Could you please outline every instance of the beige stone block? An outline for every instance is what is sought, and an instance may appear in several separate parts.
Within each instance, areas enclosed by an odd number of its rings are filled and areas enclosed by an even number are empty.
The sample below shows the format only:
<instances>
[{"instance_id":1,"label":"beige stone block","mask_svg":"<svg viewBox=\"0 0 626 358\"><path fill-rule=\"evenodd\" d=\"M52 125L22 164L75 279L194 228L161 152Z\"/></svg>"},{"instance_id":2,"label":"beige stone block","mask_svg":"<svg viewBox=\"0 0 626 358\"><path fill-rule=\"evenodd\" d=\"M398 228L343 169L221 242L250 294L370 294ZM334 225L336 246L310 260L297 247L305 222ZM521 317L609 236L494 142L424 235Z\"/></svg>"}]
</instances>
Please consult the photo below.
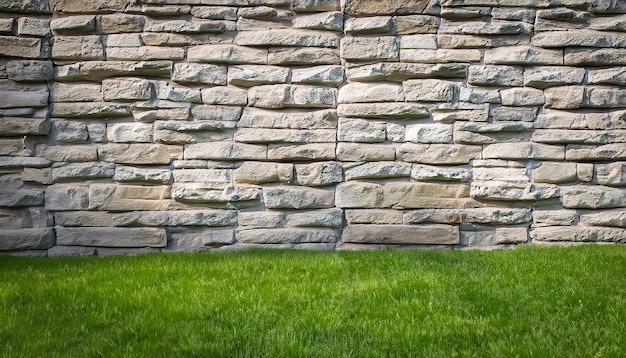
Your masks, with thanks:
<instances>
[{"instance_id":1,"label":"beige stone block","mask_svg":"<svg viewBox=\"0 0 626 358\"><path fill-rule=\"evenodd\" d=\"M393 119L416 119L429 117L429 112L423 105L414 103L368 103L346 104L339 104L337 107L337 112L339 116L345 117L368 118Z\"/></svg>"},{"instance_id":2,"label":"beige stone block","mask_svg":"<svg viewBox=\"0 0 626 358\"><path fill-rule=\"evenodd\" d=\"M281 47L277 48L270 48L270 49L267 55L267 63L271 65L280 65L287 66L291 65L295 66L302 65L310 66L315 65L339 65L341 62L338 50L329 48L298 48Z\"/></svg>"},{"instance_id":3,"label":"beige stone block","mask_svg":"<svg viewBox=\"0 0 626 358\"><path fill-rule=\"evenodd\" d=\"M615 186L626 186L626 162L614 162L616 163L602 164L596 164L597 179L598 183L602 185Z\"/></svg>"},{"instance_id":4,"label":"beige stone block","mask_svg":"<svg viewBox=\"0 0 626 358\"><path fill-rule=\"evenodd\" d=\"M472 159L481 159L481 146L449 144L420 144L404 143L397 150L397 157L402 160L408 162L427 164L446 165L468 164Z\"/></svg>"},{"instance_id":5,"label":"beige stone block","mask_svg":"<svg viewBox=\"0 0 626 358\"><path fill-rule=\"evenodd\" d=\"M297 181L299 185L308 186L325 186L343 182L343 172L341 166L335 162L315 162L317 163L305 164L297 164L295 167Z\"/></svg>"},{"instance_id":6,"label":"beige stone block","mask_svg":"<svg viewBox=\"0 0 626 358\"><path fill-rule=\"evenodd\" d=\"M561 187L561 202L564 208L585 209L615 208L619 207L626 206L626 188L614 188L603 186L588 186L579 185L575 186Z\"/></svg>"},{"instance_id":7,"label":"beige stone block","mask_svg":"<svg viewBox=\"0 0 626 358\"><path fill-rule=\"evenodd\" d=\"M401 210L385 209L346 209L345 214L348 225L355 224L403 224L403 213Z\"/></svg>"},{"instance_id":8,"label":"beige stone block","mask_svg":"<svg viewBox=\"0 0 626 358\"><path fill-rule=\"evenodd\" d=\"M165 229L149 228L107 228L95 227L91 228L87 227L78 228L62 227L56 227L57 239L57 245L95 246L128 248L137 247L165 247L167 243L167 239Z\"/></svg>"},{"instance_id":9,"label":"beige stone block","mask_svg":"<svg viewBox=\"0 0 626 358\"><path fill-rule=\"evenodd\" d=\"M286 225L293 227L320 227L339 228L343 227L343 210L335 208L325 209L293 213L288 215Z\"/></svg>"},{"instance_id":10,"label":"beige stone block","mask_svg":"<svg viewBox=\"0 0 626 358\"><path fill-rule=\"evenodd\" d=\"M264 202L266 207L272 209L304 209L329 208L334 205L334 190L319 189L300 187L293 187L283 186L281 187L266 187L263 191Z\"/></svg>"},{"instance_id":11,"label":"beige stone block","mask_svg":"<svg viewBox=\"0 0 626 358\"><path fill-rule=\"evenodd\" d=\"M428 225L349 225L345 228L341 238L343 242L352 243L385 244L431 244L454 245L459 244L460 240L459 230L457 226L434 224Z\"/></svg>"},{"instance_id":12,"label":"beige stone block","mask_svg":"<svg viewBox=\"0 0 626 358\"><path fill-rule=\"evenodd\" d=\"M531 236L533 240L537 241L558 242L562 241L569 242L624 242L626 235L626 230L619 228L588 227L580 226L574 226L566 227L558 226L556 227L538 227L531 231Z\"/></svg>"},{"instance_id":13,"label":"beige stone block","mask_svg":"<svg viewBox=\"0 0 626 358\"><path fill-rule=\"evenodd\" d=\"M276 182L287 184L291 183L294 179L294 168L293 164L285 163L275 163L255 162L247 161L234 171L233 174L235 182L256 184Z\"/></svg>"},{"instance_id":14,"label":"beige stone block","mask_svg":"<svg viewBox=\"0 0 626 358\"><path fill-rule=\"evenodd\" d=\"M216 227L237 225L237 212L233 210L180 210L178 211L137 211L122 213L115 213L111 214L112 225L117 226L167 226L171 227L180 226L205 226Z\"/></svg>"},{"instance_id":15,"label":"beige stone block","mask_svg":"<svg viewBox=\"0 0 626 358\"><path fill-rule=\"evenodd\" d=\"M396 150L392 145L384 144L373 144L351 143L337 143L337 159L341 161L357 161L374 161L395 160Z\"/></svg>"},{"instance_id":16,"label":"beige stone block","mask_svg":"<svg viewBox=\"0 0 626 358\"><path fill-rule=\"evenodd\" d=\"M542 226L568 226L573 225L577 222L578 215L577 211L573 210L533 210L532 216L533 220L533 226L537 227Z\"/></svg>"},{"instance_id":17,"label":"beige stone block","mask_svg":"<svg viewBox=\"0 0 626 358\"><path fill-rule=\"evenodd\" d=\"M122 164L169 164L174 159L182 159L182 148L174 146L170 146L158 144L126 144L120 143L118 144L106 144L98 147L98 154L101 160L111 162Z\"/></svg>"},{"instance_id":18,"label":"beige stone block","mask_svg":"<svg viewBox=\"0 0 626 358\"><path fill-rule=\"evenodd\" d=\"M469 185L461 184L445 184L423 183L388 183L383 186L383 192L384 198L382 203L382 207L388 207L400 209L423 208L458 208L475 207L479 205L470 198L470 189Z\"/></svg>"},{"instance_id":19,"label":"beige stone block","mask_svg":"<svg viewBox=\"0 0 626 358\"><path fill-rule=\"evenodd\" d=\"M379 37L346 37L341 40L340 54L343 59L355 61L388 61L397 60L399 56L399 48L394 36L381 36Z\"/></svg>"},{"instance_id":20,"label":"beige stone block","mask_svg":"<svg viewBox=\"0 0 626 358\"><path fill-rule=\"evenodd\" d=\"M626 209L620 208L622 209L607 210L595 213L584 214L580 216L580 221L581 225L596 226L602 226L619 227L626 228Z\"/></svg>"},{"instance_id":21,"label":"beige stone block","mask_svg":"<svg viewBox=\"0 0 626 358\"><path fill-rule=\"evenodd\" d=\"M563 183L578 180L577 165L574 163L541 162L537 168L532 169L532 174L533 182L540 183Z\"/></svg>"},{"instance_id":22,"label":"beige stone block","mask_svg":"<svg viewBox=\"0 0 626 358\"><path fill-rule=\"evenodd\" d=\"M336 159L335 150L335 143L317 143L313 144L298 144L294 145L282 144L270 144L267 149L267 159L271 160L288 161L311 161L332 160Z\"/></svg>"},{"instance_id":23,"label":"beige stone block","mask_svg":"<svg viewBox=\"0 0 626 358\"><path fill-rule=\"evenodd\" d=\"M312 111L308 110L304 111L299 110L281 111L275 111L246 107L243 111L241 118L236 125L240 128L274 128L297 129L321 129L336 128L338 118L335 110L318 110Z\"/></svg>"},{"instance_id":24,"label":"beige stone block","mask_svg":"<svg viewBox=\"0 0 626 358\"><path fill-rule=\"evenodd\" d=\"M549 184L535 185L528 183L520 183L500 181L474 181L471 185L471 196L478 199L502 201L530 201L545 200L559 197L560 192L558 186Z\"/></svg>"}]
</instances>

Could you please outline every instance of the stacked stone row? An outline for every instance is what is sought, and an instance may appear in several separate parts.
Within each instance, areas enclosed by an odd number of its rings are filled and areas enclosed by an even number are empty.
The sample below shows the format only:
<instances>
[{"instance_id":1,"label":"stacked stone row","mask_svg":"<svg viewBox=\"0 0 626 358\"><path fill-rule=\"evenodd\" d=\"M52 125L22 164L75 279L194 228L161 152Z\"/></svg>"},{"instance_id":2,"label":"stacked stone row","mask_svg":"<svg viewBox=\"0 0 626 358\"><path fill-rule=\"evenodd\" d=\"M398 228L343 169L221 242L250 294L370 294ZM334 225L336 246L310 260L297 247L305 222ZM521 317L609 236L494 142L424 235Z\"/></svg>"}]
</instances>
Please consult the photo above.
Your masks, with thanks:
<instances>
[{"instance_id":1,"label":"stacked stone row","mask_svg":"<svg viewBox=\"0 0 626 358\"><path fill-rule=\"evenodd\" d=\"M501 247L527 243L626 242L626 9L619 2L498 0L498 8L484 0L398 1L347 0L342 10L337 0L111 0L92 3L78 0L8 0L0 9L0 251L40 255L111 254L268 246L331 249L410 247Z\"/></svg>"}]
</instances>

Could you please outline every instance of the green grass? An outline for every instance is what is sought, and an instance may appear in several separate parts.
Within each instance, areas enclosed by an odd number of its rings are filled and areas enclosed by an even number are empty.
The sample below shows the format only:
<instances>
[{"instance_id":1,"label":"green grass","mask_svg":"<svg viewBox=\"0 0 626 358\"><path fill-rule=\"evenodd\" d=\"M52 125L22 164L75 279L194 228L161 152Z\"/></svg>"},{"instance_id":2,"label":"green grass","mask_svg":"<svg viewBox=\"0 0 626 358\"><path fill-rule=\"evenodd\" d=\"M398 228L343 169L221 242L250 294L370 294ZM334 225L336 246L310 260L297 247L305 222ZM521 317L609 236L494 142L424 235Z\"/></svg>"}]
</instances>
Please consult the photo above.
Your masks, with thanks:
<instances>
[{"instance_id":1,"label":"green grass","mask_svg":"<svg viewBox=\"0 0 626 358\"><path fill-rule=\"evenodd\" d=\"M154 357L239 357L250 356L277 357L451 357L456 356L501 357L624 357L626 353L626 245L590 246L566 248L524 248L495 252L453 251L306 252L302 251L256 251L229 253L146 255L133 257L48 259L0 257L0 357L86 357L99 356Z\"/></svg>"}]
</instances>

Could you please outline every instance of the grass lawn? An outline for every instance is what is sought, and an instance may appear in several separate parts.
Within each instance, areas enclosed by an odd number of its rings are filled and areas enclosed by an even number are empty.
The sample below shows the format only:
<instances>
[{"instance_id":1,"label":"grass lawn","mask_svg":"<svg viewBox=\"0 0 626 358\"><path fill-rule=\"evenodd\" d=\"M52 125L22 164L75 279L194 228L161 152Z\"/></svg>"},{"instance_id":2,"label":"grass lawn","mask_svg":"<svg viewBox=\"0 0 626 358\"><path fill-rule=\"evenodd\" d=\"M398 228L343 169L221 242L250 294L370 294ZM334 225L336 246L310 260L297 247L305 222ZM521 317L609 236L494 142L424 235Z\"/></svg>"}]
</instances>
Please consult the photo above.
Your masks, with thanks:
<instances>
[{"instance_id":1,"label":"grass lawn","mask_svg":"<svg viewBox=\"0 0 626 358\"><path fill-rule=\"evenodd\" d=\"M257 251L192 254L156 254L131 257L87 258L28 258L0 257L0 357L79 357L102 356L151 357L250 357L441 357L464 356L497 357L624 357L626 353L626 245L586 246L567 248L525 248L491 252L467 251L391 251L357 252Z\"/></svg>"}]
</instances>

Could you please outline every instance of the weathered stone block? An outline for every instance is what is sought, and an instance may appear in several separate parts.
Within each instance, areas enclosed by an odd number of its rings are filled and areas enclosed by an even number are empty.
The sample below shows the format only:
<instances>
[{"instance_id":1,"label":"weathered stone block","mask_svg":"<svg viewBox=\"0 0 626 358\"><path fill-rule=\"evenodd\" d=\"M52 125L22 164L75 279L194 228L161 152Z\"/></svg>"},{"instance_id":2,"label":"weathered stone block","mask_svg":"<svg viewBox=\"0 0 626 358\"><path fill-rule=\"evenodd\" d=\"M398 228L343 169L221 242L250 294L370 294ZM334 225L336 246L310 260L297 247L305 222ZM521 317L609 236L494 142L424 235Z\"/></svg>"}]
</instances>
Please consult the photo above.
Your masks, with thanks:
<instances>
[{"instance_id":1,"label":"weathered stone block","mask_svg":"<svg viewBox=\"0 0 626 358\"><path fill-rule=\"evenodd\" d=\"M435 124L419 124L407 125L404 140L408 142L425 143L452 143L453 139L453 125L433 123Z\"/></svg>"},{"instance_id":2,"label":"weathered stone block","mask_svg":"<svg viewBox=\"0 0 626 358\"><path fill-rule=\"evenodd\" d=\"M311 211L301 212L290 214L287 218L287 225L295 227L318 227L341 228L343 225L343 210L335 208L330 209L326 209Z\"/></svg>"},{"instance_id":3,"label":"weathered stone block","mask_svg":"<svg viewBox=\"0 0 626 358\"><path fill-rule=\"evenodd\" d=\"M251 88L248 93L249 104L256 107L272 109L279 109L289 107L334 107L336 103L337 90L330 87L294 85L264 85Z\"/></svg>"},{"instance_id":4,"label":"weathered stone block","mask_svg":"<svg viewBox=\"0 0 626 358\"><path fill-rule=\"evenodd\" d=\"M253 211L251 212L239 212L237 219L238 219L238 224L240 227L253 228L277 228L283 225L286 217L285 213L281 212L271 211Z\"/></svg>"},{"instance_id":5,"label":"weathered stone block","mask_svg":"<svg viewBox=\"0 0 626 358\"><path fill-rule=\"evenodd\" d=\"M206 229L194 228L192 229L186 229L182 230L178 229L174 232L169 233L169 239L168 246L163 250L179 252L192 252L203 251L208 249L225 245L230 245L235 243L234 229L214 229L216 228Z\"/></svg>"},{"instance_id":6,"label":"weathered stone block","mask_svg":"<svg viewBox=\"0 0 626 358\"><path fill-rule=\"evenodd\" d=\"M597 226L602 226L619 227L626 228L626 209L615 209L613 210L608 210L597 213L584 214L580 216L580 222L582 225Z\"/></svg>"},{"instance_id":7,"label":"weathered stone block","mask_svg":"<svg viewBox=\"0 0 626 358\"><path fill-rule=\"evenodd\" d=\"M363 142L367 143L384 142L386 138L386 124L382 122L376 122L368 120L360 119L340 118L337 133L337 140L344 142Z\"/></svg>"},{"instance_id":8,"label":"weathered stone block","mask_svg":"<svg viewBox=\"0 0 626 358\"><path fill-rule=\"evenodd\" d=\"M470 190L470 186L463 184L444 184L422 183L403 183L388 183L383 186L383 197L382 207L389 207L397 209L422 208L457 208L474 207L479 205L469 198Z\"/></svg>"},{"instance_id":9,"label":"weathered stone block","mask_svg":"<svg viewBox=\"0 0 626 358\"><path fill-rule=\"evenodd\" d=\"M626 65L626 49L589 49L585 48L581 49L575 48L565 49L564 58L564 64L570 66L611 66Z\"/></svg>"},{"instance_id":10,"label":"weathered stone block","mask_svg":"<svg viewBox=\"0 0 626 358\"><path fill-rule=\"evenodd\" d=\"M541 162L540 165L532 170L532 174L533 182L540 183L562 183L578 180L577 167L576 163Z\"/></svg>"},{"instance_id":11,"label":"weathered stone block","mask_svg":"<svg viewBox=\"0 0 626 358\"><path fill-rule=\"evenodd\" d=\"M82 210L87 210L89 207L89 186L80 184L55 184L47 188L45 192L45 206L46 210L51 211Z\"/></svg>"},{"instance_id":12,"label":"weathered stone block","mask_svg":"<svg viewBox=\"0 0 626 358\"><path fill-rule=\"evenodd\" d=\"M113 177L115 169L115 164L111 163L103 163L98 162L94 163L70 163L63 166L53 167L51 173L53 182L84 180L103 178L109 178Z\"/></svg>"},{"instance_id":13,"label":"weathered stone block","mask_svg":"<svg viewBox=\"0 0 626 358\"><path fill-rule=\"evenodd\" d=\"M530 65L563 65L563 50L551 50L527 46L517 46L515 47L501 47L494 49L489 49L485 50L485 64L491 64ZM570 65L570 63L565 63L566 65Z\"/></svg>"},{"instance_id":14,"label":"weathered stone block","mask_svg":"<svg viewBox=\"0 0 626 358\"><path fill-rule=\"evenodd\" d=\"M291 183L293 179L293 164L254 162L249 161L244 163L233 172L235 182L256 184L276 182L287 184Z\"/></svg>"},{"instance_id":15,"label":"weathered stone block","mask_svg":"<svg viewBox=\"0 0 626 358\"><path fill-rule=\"evenodd\" d=\"M617 163L603 164L596 164L597 179L599 184L603 185L614 186L626 186L626 162L615 162Z\"/></svg>"},{"instance_id":16,"label":"weathered stone block","mask_svg":"<svg viewBox=\"0 0 626 358\"><path fill-rule=\"evenodd\" d=\"M467 164L473 159L480 159L482 146L446 144L416 144L404 143L397 150L397 157L403 161L426 164L446 165Z\"/></svg>"},{"instance_id":17,"label":"weathered stone block","mask_svg":"<svg viewBox=\"0 0 626 358\"><path fill-rule=\"evenodd\" d=\"M341 32L343 29L343 13L335 11L328 12L316 13L308 15L298 15L293 21L293 27L301 29L324 30L337 31Z\"/></svg>"},{"instance_id":18,"label":"weathered stone block","mask_svg":"<svg viewBox=\"0 0 626 358\"><path fill-rule=\"evenodd\" d=\"M53 77L53 65L51 61L24 60L7 61L6 68L8 78L14 81L21 82L43 82L51 80Z\"/></svg>"},{"instance_id":19,"label":"weathered stone block","mask_svg":"<svg viewBox=\"0 0 626 358\"><path fill-rule=\"evenodd\" d=\"M354 243L381 244L430 244L453 245L459 244L460 240L459 230L457 226L434 224L429 225L349 225L345 228L341 238L343 242Z\"/></svg>"},{"instance_id":20,"label":"weathered stone block","mask_svg":"<svg viewBox=\"0 0 626 358\"><path fill-rule=\"evenodd\" d=\"M139 15L121 14L106 14L98 17L98 21L102 32L108 34L134 32L142 32L145 22L145 17Z\"/></svg>"},{"instance_id":21,"label":"weathered stone block","mask_svg":"<svg viewBox=\"0 0 626 358\"><path fill-rule=\"evenodd\" d=\"M458 87L454 82L432 79L426 79L422 80L408 80L403 83L405 96L407 101L434 101L449 102L453 101L458 94Z\"/></svg>"},{"instance_id":22,"label":"weathered stone block","mask_svg":"<svg viewBox=\"0 0 626 358\"><path fill-rule=\"evenodd\" d=\"M100 102L74 102L70 103L53 103L51 114L55 117L70 118L80 118L85 117L89 118L118 117L123 117L131 114L130 109L127 105L114 103Z\"/></svg>"},{"instance_id":23,"label":"weathered stone block","mask_svg":"<svg viewBox=\"0 0 626 358\"><path fill-rule=\"evenodd\" d=\"M114 226L205 226L216 227L237 225L237 212L233 210L182 210L180 211L139 211L123 213L112 213L112 222Z\"/></svg>"},{"instance_id":24,"label":"weathered stone block","mask_svg":"<svg viewBox=\"0 0 626 358\"><path fill-rule=\"evenodd\" d=\"M622 143L613 143L599 146L577 145L568 145L566 155L566 159L569 161L582 161L605 160L626 160L626 149Z\"/></svg>"},{"instance_id":25,"label":"weathered stone block","mask_svg":"<svg viewBox=\"0 0 626 358\"><path fill-rule=\"evenodd\" d=\"M228 83L232 85L247 87L269 84L282 83L287 83L290 72L288 68L276 66L241 65L236 66L230 66L228 70Z\"/></svg>"},{"instance_id":26,"label":"weathered stone block","mask_svg":"<svg viewBox=\"0 0 626 358\"><path fill-rule=\"evenodd\" d=\"M247 47L223 44L225 45L202 45L189 48L188 53L188 60L191 62L201 62L222 63L237 64L241 63L256 64L267 64L267 50L257 49Z\"/></svg>"},{"instance_id":27,"label":"weathered stone block","mask_svg":"<svg viewBox=\"0 0 626 358\"><path fill-rule=\"evenodd\" d=\"M535 227L540 226L567 226L574 225L577 220L578 215L575 210L534 210L532 214L533 224Z\"/></svg>"},{"instance_id":28,"label":"weathered stone block","mask_svg":"<svg viewBox=\"0 0 626 358\"><path fill-rule=\"evenodd\" d=\"M339 103L387 102L404 102L404 97L402 86L393 84L374 84L354 83L350 83L343 86L339 89L338 100Z\"/></svg>"},{"instance_id":29,"label":"weathered stone block","mask_svg":"<svg viewBox=\"0 0 626 358\"><path fill-rule=\"evenodd\" d=\"M310 30L301 30L296 32L286 29L271 29L273 30L255 31L242 31L237 34L235 38L235 43L240 46L265 46L294 47L328 47L332 48L337 47L339 43L339 39L337 35L329 32L321 32Z\"/></svg>"},{"instance_id":30,"label":"weathered stone block","mask_svg":"<svg viewBox=\"0 0 626 358\"><path fill-rule=\"evenodd\" d=\"M626 89L605 87L586 87L585 90L588 103L588 107L595 108L623 108L626 104Z\"/></svg>"},{"instance_id":31,"label":"weathered stone block","mask_svg":"<svg viewBox=\"0 0 626 358\"><path fill-rule=\"evenodd\" d=\"M146 76L171 77L172 61L142 61L138 62L128 61L85 61L56 67L55 79L62 81L73 81L84 80L99 81L105 78L120 76Z\"/></svg>"},{"instance_id":32,"label":"weathered stone block","mask_svg":"<svg viewBox=\"0 0 626 358\"><path fill-rule=\"evenodd\" d=\"M54 212L54 217L56 225L71 227L108 227L113 225L112 214L107 212L87 211L66 211Z\"/></svg>"},{"instance_id":33,"label":"weathered stone block","mask_svg":"<svg viewBox=\"0 0 626 358\"><path fill-rule=\"evenodd\" d=\"M174 159L180 159L182 156L182 148L178 147L158 144L128 144L120 143L118 144L106 144L98 147L98 154L101 160L111 162L122 164L169 164Z\"/></svg>"},{"instance_id":34,"label":"weathered stone block","mask_svg":"<svg viewBox=\"0 0 626 358\"><path fill-rule=\"evenodd\" d=\"M626 189L613 188L602 186L570 186L570 187L561 187L561 199L562 205L566 208L594 209L603 208L614 208L624 206L626 205Z\"/></svg>"},{"instance_id":35,"label":"weathered stone block","mask_svg":"<svg viewBox=\"0 0 626 358\"><path fill-rule=\"evenodd\" d=\"M582 226L573 226L569 227L558 226L554 227L539 227L531 231L531 237L536 241L543 241L556 242L560 241L573 242L624 242L624 238L626 237L626 230L619 228L586 227Z\"/></svg>"},{"instance_id":36,"label":"weathered stone block","mask_svg":"<svg viewBox=\"0 0 626 358\"><path fill-rule=\"evenodd\" d=\"M410 1L393 0L387 1L383 3L372 0L347 0L345 6L344 10L347 14L360 16L365 15L378 15L405 14L422 13L426 9L430 2L426 0L408 0Z\"/></svg>"},{"instance_id":37,"label":"weathered stone block","mask_svg":"<svg viewBox=\"0 0 626 358\"><path fill-rule=\"evenodd\" d=\"M491 246L496 245L517 244L521 244L528 241L528 230L525 228L515 228L497 227L489 230L469 231L461 231L461 245L472 247Z\"/></svg>"},{"instance_id":38,"label":"weathered stone block","mask_svg":"<svg viewBox=\"0 0 626 358\"><path fill-rule=\"evenodd\" d=\"M423 105L411 103L358 103L356 104L341 104L337 106L337 115L344 117L371 118L392 119L405 119L409 118L414 119L425 118L429 116L429 113Z\"/></svg>"},{"instance_id":39,"label":"weathered stone block","mask_svg":"<svg viewBox=\"0 0 626 358\"><path fill-rule=\"evenodd\" d=\"M498 143L487 145L483 151L483 159L498 159L521 160L533 159L544 160L561 160L565 159L565 148L562 146L549 145L526 142L521 142L517 143Z\"/></svg>"},{"instance_id":40,"label":"weathered stone block","mask_svg":"<svg viewBox=\"0 0 626 358\"><path fill-rule=\"evenodd\" d=\"M399 48L395 38L391 36L383 36L381 37L346 37L341 40L340 54L343 59L357 61L391 61L399 59Z\"/></svg>"},{"instance_id":41,"label":"weathered stone block","mask_svg":"<svg viewBox=\"0 0 626 358\"><path fill-rule=\"evenodd\" d=\"M113 180L120 182L135 182L158 183L167 184L171 181L172 175L170 170L166 169L150 169L125 166L121 166L117 165L115 169Z\"/></svg>"},{"instance_id":42,"label":"weathered stone block","mask_svg":"<svg viewBox=\"0 0 626 358\"><path fill-rule=\"evenodd\" d=\"M379 144L344 143L343 143L337 143L337 159L341 161L368 161L395 160L396 149L391 145Z\"/></svg>"},{"instance_id":43,"label":"weathered stone block","mask_svg":"<svg viewBox=\"0 0 626 358\"><path fill-rule=\"evenodd\" d=\"M55 37L55 41L52 50L52 58L59 60L105 60L104 49L100 36L94 35L88 35L86 36L59 36Z\"/></svg>"},{"instance_id":44,"label":"weathered stone block","mask_svg":"<svg viewBox=\"0 0 626 358\"><path fill-rule=\"evenodd\" d=\"M22 229L6 229L0 230L0 251L11 250L47 249L55 245L55 234L53 228L24 228Z\"/></svg>"},{"instance_id":45,"label":"weathered stone block","mask_svg":"<svg viewBox=\"0 0 626 358\"><path fill-rule=\"evenodd\" d=\"M240 89L227 87L223 87L202 88L201 93L203 103L213 105L240 105L244 106L247 105L247 91Z\"/></svg>"},{"instance_id":46,"label":"weathered stone block","mask_svg":"<svg viewBox=\"0 0 626 358\"><path fill-rule=\"evenodd\" d=\"M543 89L549 87L567 85L578 85L582 83L585 74L585 70L581 68L557 66L538 66L524 69L523 81L525 86L528 86Z\"/></svg>"},{"instance_id":47,"label":"weathered stone block","mask_svg":"<svg viewBox=\"0 0 626 358\"><path fill-rule=\"evenodd\" d=\"M166 210L172 205L171 196L171 190L169 186L117 186L113 184L93 184L89 186L89 210L129 211L132 210Z\"/></svg>"},{"instance_id":48,"label":"weathered stone block","mask_svg":"<svg viewBox=\"0 0 626 358\"><path fill-rule=\"evenodd\" d=\"M86 227L80 228L56 227L57 239L56 241L57 245L64 245L116 247L165 247L167 243L167 239L165 229L147 228L90 228Z\"/></svg>"},{"instance_id":49,"label":"weathered stone block","mask_svg":"<svg viewBox=\"0 0 626 358\"><path fill-rule=\"evenodd\" d=\"M223 160L262 160L267 159L267 146L263 145L258 145L239 143L213 142L209 144L205 143L193 144L185 146L185 151L184 153L185 159L200 159Z\"/></svg>"},{"instance_id":50,"label":"weathered stone block","mask_svg":"<svg viewBox=\"0 0 626 358\"><path fill-rule=\"evenodd\" d=\"M34 206L42 205L44 202L44 193L42 190L32 189L3 189L0 193L0 206L5 207L11 207Z\"/></svg>"},{"instance_id":51,"label":"weathered stone block","mask_svg":"<svg viewBox=\"0 0 626 358\"><path fill-rule=\"evenodd\" d=\"M473 181L471 187L471 197L476 198L490 200L519 201L527 201L544 200L559 197L559 186L547 184L539 185L533 185L529 183L519 183L503 181Z\"/></svg>"},{"instance_id":52,"label":"weathered stone block","mask_svg":"<svg viewBox=\"0 0 626 358\"><path fill-rule=\"evenodd\" d=\"M280 112L248 107L245 108L237 125L240 128L250 127L251 128L274 128L297 129L321 129L336 128L338 118L335 110L324 110L312 111L308 110L303 112L298 111Z\"/></svg>"},{"instance_id":53,"label":"weathered stone block","mask_svg":"<svg viewBox=\"0 0 626 358\"><path fill-rule=\"evenodd\" d=\"M286 187L269 187L264 189L263 194L266 207L272 209L304 209L329 208L334 205L334 190L317 189L297 187Z\"/></svg>"},{"instance_id":54,"label":"weathered stone block","mask_svg":"<svg viewBox=\"0 0 626 358\"><path fill-rule=\"evenodd\" d=\"M304 243L333 243L339 241L339 234L335 230L329 229L280 228L278 229L260 229L236 230L236 234L237 242L248 244L280 244L289 243L293 244Z\"/></svg>"},{"instance_id":55,"label":"weathered stone block","mask_svg":"<svg viewBox=\"0 0 626 358\"><path fill-rule=\"evenodd\" d=\"M178 185L173 188L172 195L175 200L193 203L225 203L255 201L261 197L261 192L260 188L254 187L248 187L240 186L236 187L230 186L223 189L215 189L209 185L199 184L181 184L183 185Z\"/></svg>"},{"instance_id":56,"label":"weathered stone block","mask_svg":"<svg viewBox=\"0 0 626 358\"><path fill-rule=\"evenodd\" d=\"M464 182L469 181L472 177L471 171L463 168L448 167L430 166L417 164L413 164L410 176L413 180L431 181L429 180L456 181L460 181Z\"/></svg>"},{"instance_id":57,"label":"weathered stone block","mask_svg":"<svg viewBox=\"0 0 626 358\"><path fill-rule=\"evenodd\" d=\"M284 48L271 48L270 49L267 55L267 63L271 65L305 65L309 66L314 65L337 65L341 63L338 50L329 48ZM258 62L249 62L253 64Z\"/></svg>"},{"instance_id":58,"label":"weathered stone block","mask_svg":"<svg viewBox=\"0 0 626 358\"><path fill-rule=\"evenodd\" d=\"M20 37L21 38L10 36L0 36L0 56L16 57L21 58L29 58L36 59L41 57L42 53L42 43L41 39Z\"/></svg>"},{"instance_id":59,"label":"weathered stone block","mask_svg":"<svg viewBox=\"0 0 626 358\"><path fill-rule=\"evenodd\" d=\"M199 83L217 85L225 85L227 78L227 68L224 66L219 66L207 64L192 64L180 63L173 66L172 81L180 83Z\"/></svg>"},{"instance_id":60,"label":"weathered stone block","mask_svg":"<svg viewBox=\"0 0 626 358\"><path fill-rule=\"evenodd\" d=\"M49 95L48 91L36 91L26 92L8 91L4 91L0 90L0 108L33 107L45 107L48 103L48 99Z\"/></svg>"},{"instance_id":61,"label":"weathered stone block","mask_svg":"<svg viewBox=\"0 0 626 358\"><path fill-rule=\"evenodd\" d=\"M348 224L403 224L403 215L402 211L389 209L347 209L345 212L346 219Z\"/></svg>"},{"instance_id":62,"label":"weathered stone block","mask_svg":"<svg viewBox=\"0 0 626 358\"><path fill-rule=\"evenodd\" d=\"M106 47L106 56L107 60L136 61L159 60L169 60L176 61L183 60L185 56L185 50L182 48L151 46L143 46L139 47Z\"/></svg>"},{"instance_id":63,"label":"weathered stone block","mask_svg":"<svg viewBox=\"0 0 626 358\"><path fill-rule=\"evenodd\" d=\"M522 68L510 66L486 66L474 65L469 67L468 83L475 85L511 86L522 86L523 82L523 73Z\"/></svg>"},{"instance_id":64,"label":"weathered stone block","mask_svg":"<svg viewBox=\"0 0 626 358\"><path fill-rule=\"evenodd\" d=\"M338 185L336 189L336 206L342 208L376 208L381 206L383 199L383 190L382 185L362 182L346 182Z\"/></svg>"},{"instance_id":65,"label":"weathered stone block","mask_svg":"<svg viewBox=\"0 0 626 358\"><path fill-rule=\"evenodd\" d=\"M546 100L543 91L538 89L528 88L510 88L512 89L501 90L501 95L502 105L509 106L532 106L543 105Z\"/></svg>"},{"instance_id":66,"label":"weathered stone block","mask_svg":"<svg viewBox=\"0 0 626 358\"><path fill-rule=\"evenodd\" d=\"M345 172L345 176L346 180L394 178L397 177L409 177L411 172L411 165L409 165L404 163L379 161L377 162L358 164L354 166L351 165L346 167Z\"/></svg>"},{"instance_id":67,"label":"weathered stone block","mask_svg":"<svg viewBox=\"0 0 626 358\"><path fill-rule=\"evenodd\" d=\"M593 70L589 70L588 75L588 84L602 84L609 85L626 86L626 68L622 67L615 68L601 69ZM8 71L8 64L7 69Z\"/></svg>"},{"instance_id":68,"label":"weathered stone block","mask_svg":"<svg viewBox=\"0 0 626 358\"><path fill-rule=\"evenodd\" d=\"M317 163L305 164L295 166L297 181L299 185L308 186L326 186L342 182L343 178L343 172L341 166L335 162L321 162Z\"/></svg>"},{"instance_id":69,"label":"weathered stone block","mask_svg":"<svg viewBox=\"0 0 626 358\"><path fill-rule=\"evenodd\" d=\"M351 34L355 34L380 33L384 34L389 32L391 28L392 22L391 23L392 17L390 16L376 16L374 17L370 17L358 18L356 17L347 19L345 25L345 32Z\"/></svg>"}]
</instances>

